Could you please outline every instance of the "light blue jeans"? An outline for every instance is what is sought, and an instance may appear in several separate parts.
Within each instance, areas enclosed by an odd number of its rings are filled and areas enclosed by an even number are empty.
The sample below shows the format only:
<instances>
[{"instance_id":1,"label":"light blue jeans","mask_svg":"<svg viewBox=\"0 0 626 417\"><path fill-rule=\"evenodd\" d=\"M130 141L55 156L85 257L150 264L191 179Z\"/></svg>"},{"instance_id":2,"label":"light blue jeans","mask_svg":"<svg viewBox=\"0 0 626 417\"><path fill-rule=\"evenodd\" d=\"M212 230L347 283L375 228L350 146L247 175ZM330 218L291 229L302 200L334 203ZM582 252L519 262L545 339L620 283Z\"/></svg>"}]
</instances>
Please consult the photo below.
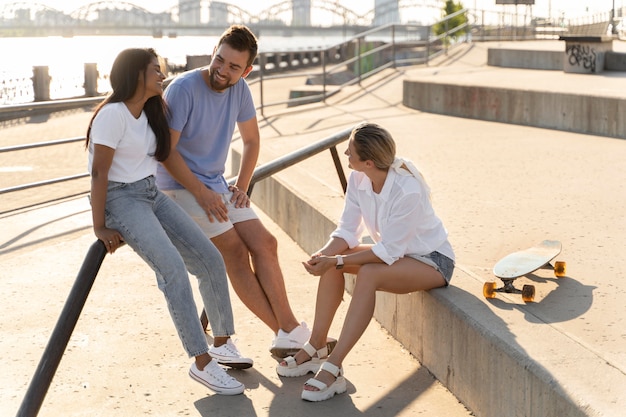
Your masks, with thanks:
<instances>
[{"instance_id":1,"label":"light blue jeans","mask_svg":"<svg viewBox=\"0 0 626 417\"><path fill-rule=\"evenodd\" d=\"M156 188L154 176L132 183L109 182L105 210L106 227L119 231L128 245L155 271L159 289L163 292L173 321L185 351L192 357L208 352L208 344L200 322L189 279L188 272L196 276L199 283L199 289L212 331L215 336L229 336L234 334L234 322L224 261L220 253L199 227L178 205Z\"/></svg>"}]
</instances>

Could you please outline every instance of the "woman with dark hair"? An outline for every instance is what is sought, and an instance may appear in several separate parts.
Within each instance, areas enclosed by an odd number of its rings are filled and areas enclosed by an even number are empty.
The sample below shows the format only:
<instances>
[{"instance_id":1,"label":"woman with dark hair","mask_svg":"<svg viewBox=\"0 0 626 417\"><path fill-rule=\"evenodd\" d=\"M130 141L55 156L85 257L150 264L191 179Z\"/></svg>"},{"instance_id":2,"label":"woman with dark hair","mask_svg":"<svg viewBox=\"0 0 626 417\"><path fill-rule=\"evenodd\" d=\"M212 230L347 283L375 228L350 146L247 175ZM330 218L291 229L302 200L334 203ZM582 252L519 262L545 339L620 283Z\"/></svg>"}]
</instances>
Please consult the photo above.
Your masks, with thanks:
<instances>
[{"instance_id":1,"label":"woman with dark hair","mask_svg":"<svg viewBox=\"0 0 626 417\"><path fill-rule=\"evenodd\" d=\"M280 376L296 377L312 372L317 374L305 383L302 393L302 400L323 401L346 391L346 381L343 375L342 362L366 329L373 315L377 291L403 294L448 286L454 267L454 253L447 237L447 232L431 205L429 188L421 174L411 162L397 157L395 143L388 131L373 123L365 123L353 128L346 152L351 173L347 189L344 209L336 230L331 233L329 241L303 264L308 273L320 277L317 295L314 323L310 339L295 356L287 358L276 366ZM337 344L329 356L325 341L334 316L344 295L344 272L357 274L352 297ZM375 244L361 244L360 237L366 230Z\"/></svg>"},{"instance_id":2,"label":"woman with dark hair","mask_svg":"<svg viewBox=\"0 0 626 417\"><path fill-rule=\"evenodd\" d=\"M170 138L162 85L164 78L158 56L153 49L132 48L122 51L115 60L110 75L112 92L95 111L87 131L88 165L91 176L91 202L94 233L112 255L125 241L155 272L159 289L163 292L173 321L183 346L189 357L196 357L189 372L192 378L219 394L230 395L243 393L245 386L230 376L218 365L220 349L231 348L228 344L219 347L209 346L200 322L187 271L197 277L201 296L215 335L215 342L225 343L234 332L233 318L225 267L220 253L191 218L174 202L156 188L154 177L158 162L166 159L170 151ZM252 366L251 362L229 365L240 368Z\"/></svg>"}]
</instances>

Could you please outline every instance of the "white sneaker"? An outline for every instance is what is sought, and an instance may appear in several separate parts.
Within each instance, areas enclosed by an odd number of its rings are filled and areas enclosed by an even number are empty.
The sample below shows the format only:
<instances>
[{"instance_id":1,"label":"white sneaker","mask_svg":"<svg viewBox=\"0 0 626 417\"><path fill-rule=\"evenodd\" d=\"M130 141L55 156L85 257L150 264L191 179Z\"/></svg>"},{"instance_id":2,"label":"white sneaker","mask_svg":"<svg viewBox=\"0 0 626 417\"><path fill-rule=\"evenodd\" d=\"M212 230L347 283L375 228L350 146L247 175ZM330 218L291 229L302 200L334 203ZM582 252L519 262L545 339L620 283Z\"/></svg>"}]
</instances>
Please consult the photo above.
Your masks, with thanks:
<instances>
[{"instance_id":1,"label":"white sneaker","mask_svg":"<svg viewBox=\"0 0 626 417\"><path fill-rule=\"evenodd\" d=\"M243 357L230 337L226 343L218 347L211 345L209 347L209 353L212 358L216 359L219 364L222 365L237 369L246 369L253 366L253 360L250 358Z\"/></svg>"},{"instance_id":2,"label":"white sneaker","mask_svg":"<svg viewBox=\"0 0 626 417\"><path fill-rule=\"evenodd\" d=\"M279 358L284 358L288 356L292 356L296 354L309 339L311 335L311 331L305 322L303 322L290 332L286 332L280 329L270 348L270 352L275 356Z\"/></svg>"},{"instance_id":3,"label":"white sneaker","mask_svg":"<svg viewBox=\"0 0 626 417\"><path fill-rule=\"evenodd\" d=\"M216 393L222 395L235 395L243 393L245 389L245 386L234 378L227 374L223 368L219 366L217 361L214 359L201 370L198 369L195 363L193 363L190 369L189 374L191 378L207 387Z\"/></svg>"}]
</instances>

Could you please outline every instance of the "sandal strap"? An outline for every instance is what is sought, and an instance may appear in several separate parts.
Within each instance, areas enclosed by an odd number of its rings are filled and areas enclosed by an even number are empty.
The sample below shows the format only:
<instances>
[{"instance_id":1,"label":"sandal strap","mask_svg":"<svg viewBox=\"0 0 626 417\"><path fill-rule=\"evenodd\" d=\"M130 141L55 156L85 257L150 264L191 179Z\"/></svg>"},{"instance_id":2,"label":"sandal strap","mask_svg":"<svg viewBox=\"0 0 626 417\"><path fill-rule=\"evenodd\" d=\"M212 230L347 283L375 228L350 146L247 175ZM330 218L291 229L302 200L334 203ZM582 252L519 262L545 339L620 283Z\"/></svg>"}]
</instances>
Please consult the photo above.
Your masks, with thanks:
<instances>
[{"instance_id":1,"label":"sandal strap","mask_svg":"<svg viewBox=\"0 0 626 417\"><path fill-rule=\"evenodd\" d=\"M303 346L302 349L312 358L316 354L317 350L307 341Z\"/></svg>"},{"instance_id":2,"label":"sandal strap","mask_svg":"<svg viewBox=\"0 0 626 417\"><path fill-rule=\"evenodd\" d=\"M289 356L285 358L284 359L284 360L287 364L287 368L291 369L296 368L298 364L293 356Z\"/></svg>"},{"instance_id":3,"label":"sandal strap","mask_svg":"<svg viewBox=\"0 0 626 417\"><path fill-rule=\"evenodd\" d=\"M307 341L303 346L302 348L311 358L315 357L316 353L318 358L324 358L328 356L328 349L326 345L322 348L318 350L312 345Z\"/></svg>"},{"instance_id":4,"label":"sandal strap","mask_svg":"<svg viewBox=\"0 0 626 417\"><path fill-rule=\"evenodd\" d=\"M321 369L330 373L336 378L340 375L344 374L343 373L342 369L335 365L327 361L322 364Z\"/></svg>"},{"instance_id":5,"label":"sandal strap","mask_svg":"<svg viewBox=\"0 0 626 417\"><path fill-rule=\"evenodd\" d=\"M321 391L325 390L328 386L324 383L314 378L311 378L305 382L305 384L316 388L320 391Z\"/></svg>"}]
</instances>

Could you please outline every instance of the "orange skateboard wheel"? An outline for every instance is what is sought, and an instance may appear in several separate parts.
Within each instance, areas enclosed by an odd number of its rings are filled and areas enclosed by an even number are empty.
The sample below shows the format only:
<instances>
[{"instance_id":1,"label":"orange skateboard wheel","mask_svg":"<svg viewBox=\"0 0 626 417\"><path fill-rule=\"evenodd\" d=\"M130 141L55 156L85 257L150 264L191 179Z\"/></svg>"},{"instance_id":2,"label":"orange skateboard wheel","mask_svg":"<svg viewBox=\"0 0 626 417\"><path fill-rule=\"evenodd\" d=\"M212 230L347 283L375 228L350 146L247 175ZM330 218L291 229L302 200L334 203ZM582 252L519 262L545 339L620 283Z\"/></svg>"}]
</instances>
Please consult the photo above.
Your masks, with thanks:
<instances>
[{"instance_id":1,"label":"orange skateboard wheel","mask_svg":"<svg viewBox=\"0 0 626 417\"><path fill-rule=\"evenodd\" d=\"M494 282L485 282L483 288L483 293L484 297L488 299L492 299L496 297L496 291L495 293L496 283Z\"/></svg>"},{"instance_id":2,"label":"orange skateboard wheel","mask_svg":"<svg viewBox=\"0 0 626 417\"><path fill-rule=\"evenodd\" d=\"M522 300L525 302L530 302L534 301L535 291L535 287L532 285L524 285L522 289Z\"/></svg>"},{"instance_id":3,"label":"orange skateboard wheel","mask_svg":"<svg viewBox=\"0 0 626 417\"><path fill-rule=\"evenodd\" d=\"M566 262L562 261L558 261L556 262L555 263L554 270L556 278L557 277L562 277L566 275Z\"/></svg>"}]
</instances>

